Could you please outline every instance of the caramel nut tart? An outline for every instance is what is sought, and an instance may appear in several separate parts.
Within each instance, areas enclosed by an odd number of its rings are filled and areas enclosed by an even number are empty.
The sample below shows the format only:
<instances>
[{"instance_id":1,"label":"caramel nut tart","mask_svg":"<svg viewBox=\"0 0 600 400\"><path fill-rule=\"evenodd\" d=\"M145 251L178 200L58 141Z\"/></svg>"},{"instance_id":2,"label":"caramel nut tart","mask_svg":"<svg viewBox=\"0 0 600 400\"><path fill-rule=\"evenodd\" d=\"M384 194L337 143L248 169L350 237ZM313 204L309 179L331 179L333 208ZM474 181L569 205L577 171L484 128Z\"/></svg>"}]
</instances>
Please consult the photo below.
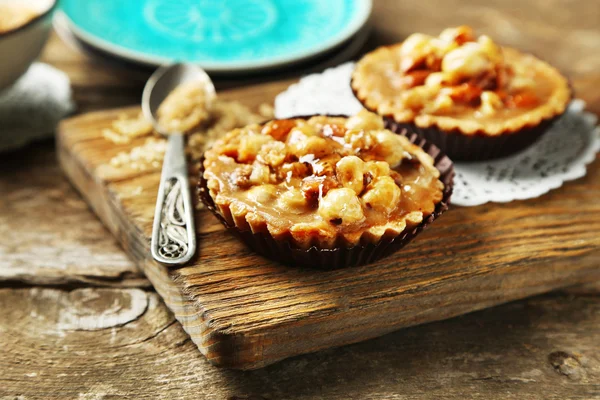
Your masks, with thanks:
<instances>
[{"instance_id":1,"label":"caramel nut tart","mask_svg":"<svg viewBox=\"0 0 600 400\"><path fill-rule=\"evenodd\" d=\"M314 116L271 121L261 125L251 125L228 133L204 154L200 197L226 226L238 233L253 248L263 254L290 264L320 266L324 268L335 268L373 261L400 247L447 208L452 182L452 163L434 146L427 146L427 150L411 142L409 138L384 129L383 118L365 110L353 117Z\"/></svg>"},{"instance_id":2,"label":"caramel nut tart","mask_svg":"<svg viewBox=\"0 0 600 400\"><path fill-rule=\"evenodd\" d=\"M469 26L445 29L437 38L417 33L410 36L402 43L377 49L366 55L357 63L351 82L353 92L364 107L385 117L388 128L398 132L407 129L418 133L438 146L450 157L456 160L479 160L505 156L522 149L534 142L565 111L572 96L568 81L556 68L533 56L508 47L501 47L486 35L476 37Z\"/></svg>"}]
</instances>

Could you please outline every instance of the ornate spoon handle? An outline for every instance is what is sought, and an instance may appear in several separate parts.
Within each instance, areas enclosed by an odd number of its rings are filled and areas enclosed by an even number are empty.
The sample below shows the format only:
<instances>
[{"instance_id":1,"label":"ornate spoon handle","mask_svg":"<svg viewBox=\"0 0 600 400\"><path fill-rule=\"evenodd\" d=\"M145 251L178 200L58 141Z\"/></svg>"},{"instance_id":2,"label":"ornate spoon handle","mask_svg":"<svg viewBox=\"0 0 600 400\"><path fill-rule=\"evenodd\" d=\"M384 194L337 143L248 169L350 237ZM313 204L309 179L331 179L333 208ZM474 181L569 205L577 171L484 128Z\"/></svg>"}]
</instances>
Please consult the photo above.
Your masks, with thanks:
<instances>
[{"instance_id":1,"label":"ornate spoon handle","mask_svg":"<svg viewBox=\"0 0 600 400\"><path fill-rule=\"evenodd\" d=\"M185 136L181 134L173 134L168 136L168 144L164 159L155 212L151 243L152 256L158 262L169 265L179 265L188 262L196 252L196 235L194 225L194 216L189 186L187 166L184 150Z\"/></svg>"}]
</instances>

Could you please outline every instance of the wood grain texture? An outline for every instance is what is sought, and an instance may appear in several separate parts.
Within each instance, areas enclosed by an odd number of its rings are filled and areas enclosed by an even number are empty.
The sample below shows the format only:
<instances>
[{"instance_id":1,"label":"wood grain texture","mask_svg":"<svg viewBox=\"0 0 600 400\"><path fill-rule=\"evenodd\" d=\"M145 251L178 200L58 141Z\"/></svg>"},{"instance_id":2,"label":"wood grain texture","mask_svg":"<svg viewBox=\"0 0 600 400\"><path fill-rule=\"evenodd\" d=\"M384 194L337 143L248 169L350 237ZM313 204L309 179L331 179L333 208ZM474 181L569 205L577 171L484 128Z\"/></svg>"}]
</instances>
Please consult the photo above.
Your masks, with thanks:
<instances>
[{"instance_id":1,"label":"wood grain texture","mask_svg":"<svg viewBox=\"0 0 600 400\"><path fill-rule=\"evenodd\" d=\"M140 264L159 292L171 292L166 300L201 351L215 365L252 370L287 357L375 337L403 327L442 319L565 286L600 279L600 202L600 162L593 163L587 177L537 199L501 205L494 204L473 208L453 208L405 249L382 261L362 267L330 272L297 269L275 264L253 253L235 238L225 232L216 219L206 211L197 212L199 256L192 264L169 272L151 260L148 249L159 172L120 175L108 167L111 156L133 145L116 146L104 140L100 133L121 110L90 113L64 122L59 131L59 158L66 173L131 256ZM244 98L243 93L260 93L264 102L264 93L279 92L281 83L222 93L221 97L241 99L252 105L253 98Z\"/></svg>"},{"instance_id":2,"label":"wood grain texture","mask_svg":"<svg viewBox=\"0 0 600 400\"><path fill-rule=\"evenodd\" d=\"M600 398L600 353L599 349L600 303L596 297L557 294L538 297L493 308L453 319L404 330L362 343L285 360L275 365L254 371L236 371L213 368L199 353L157 294L136 289L80 289L69 291L33 288L34 289L0 289L0 320L3 354L0 358L0 398L40 399L157 398L236 400L276 400L297 399L310 400L479 399L550 400L574 399L589 400ZM90 318L106 321L102 327L88 325Z\"/></svg>"},{"instance_id":3,"label":"wood grain texture","mask_svg":"<svg viewBox=\"0 0 600 400\"><path fill-rule=\"evenodd\" d=\"M114 239L107 235L106 230L98 220L90 215L88 206L75 191L62 174L56 162L52 143L45 144L3 156L0 162L0 235L3 239L0 243L0 284L9 282L42 285L90 285L113 286L150 286L148 282L136 265L120 251Z\"/></svg>"}]
</instances>

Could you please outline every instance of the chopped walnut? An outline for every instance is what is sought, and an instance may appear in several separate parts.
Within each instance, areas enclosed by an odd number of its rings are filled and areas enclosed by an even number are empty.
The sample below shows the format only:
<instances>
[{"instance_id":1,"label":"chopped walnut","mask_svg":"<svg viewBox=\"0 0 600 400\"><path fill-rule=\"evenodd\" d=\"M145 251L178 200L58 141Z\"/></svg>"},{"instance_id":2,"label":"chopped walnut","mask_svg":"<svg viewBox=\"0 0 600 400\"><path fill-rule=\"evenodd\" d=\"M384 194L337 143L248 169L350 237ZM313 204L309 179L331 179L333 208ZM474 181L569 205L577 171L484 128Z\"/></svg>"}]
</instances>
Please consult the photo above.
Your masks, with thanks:
<instances>
[{"instance_id":1,"label":"chopped walnut","mask_svg":"<svg viewBox=\"0 0 600 400\"><path fill-rule=\"evenodd\" d=\"M376 143L376 141L372 134L368 131L360 130L348 130L344 136L344 141L350 148L354 149L358 152L363 151L369 151Z\"/></svg>"},{"instance_id":2,"label":"chopped walnut","mask_svg":"<svg viewBox=\"0 0 600 400\"><path fill-rule=\"evenodd\" d=\"M285 160L287 151L284 143L277 141L271 141L273 142L268 142L263 145L257 155L257 160L263 163L272 167L277 167L283 164Z\"/></svg>"},{"instance_id":3,"label":"chopped walnut","mask_svg":"<svg viewBox=\"0 0 600 400\"><path fill-rule=\"evenodd\" d=\"M249 178L250 182L255 185L266 184L271 183L271 173L269 167L266 165L255 162L252 167L252 172Z\"/></svg>"},{"instance_id":4,"label":"chopped walnut","mask_svg":"<svg viewBox=\"0 0 600 400\"><path fill-rule=\"evenodd\" d=\"M475 35L473 29L468 26L464 25L454 28L448 28L442 31L439 38L446 43L452 44L461 45L467 42L475 41Z\"/></svg>"},{"instance_id":5,"label":"chopped walnut","mask_svg":"<svg viewBox=\"0 0 600 400\"><path fill-rule=\"evenodd\" d=\"M480 44L472 42L468 42L462 46L455 49L450 52L443 58L442 65L442 71L450 77L453 82L459 82L466 78L475 77L488 71L495 66L484 51Z\"/></svg>"},{"instance_id":6,"label":"chopped walnut","mask_svg":"<svg viewBox=\"0 0 600 400\"><path fill-rule=\"evenodd\" d=\"M331 144L327 142L325 138L315 136L311 136L288 143L288 147L291 154L297 157L300 157L309 154L311 154L318 158L328 153L329 153Z\"/></svg>"},{"instance_id":7,"label":"chopped walnut","mask_svg":"<svg viewBox=\"0 0 600 400\"><path fill-rule=\"evenodd\" d=\"M292 121L288 120L276 120L266 123L261 132L262 134L270 136L277 140L281 140L281 139L286 137L290 132L290 130L296 126Z\"/></svg>"},{"instance_id":8,"label":"chopped walnut","mask_svg":"<svg viewBox=\"0 0 600 400\"><path fill-rule=\"evenodd\" d=\"M301 130L295 129L290 130L285 143L289 146L295 146L304 142L308 139L308 135L307 135L303 132Z\"/></svg>"},{"instance_id":9,"label":"chopped walnut","mask_svg":"<svg viewBox=\"0 0 600 400\"><path fill-rule=\"evenodd\" d=\"M308 122L310 125L314 126L317 131L322 131L324 135L322 136L330 136L329 133L337 132L337 136L343 136L345 129L343 129L346 122L348 118L340 117L332 117L321 115L312 117ZM330 127L334 131L327 132ZM326 127L329 126L329 128Z\"/></svg>"},{"instance_id":10,"label":"chopped walnut","mask_svg":"<svg viewBox=\"0 0 600 400\"><path fill-rule=\"evenodd\" d=\"M375 151L378 156L384 161L388 163L392 168L398 166L401 162L405 153L402 139L397 135L387 130L380 130L375 133L377 144Z\"/></svg>"},{"instance_id":11,"label":"chopped walnut","mask_svg":"<svg viewBox=\"0 0 600 400\"><path fill-rule=\"evenodd\" d=\"M384 124L382 119L378 116L364 109L363 109L355 115L350 117L345 124L346 129L353 130L371 130L384 129Z\"/></svg>"},{"instance_id":12,"label":"chopped walnut","mask_svg":"<svg viewBox=\"0 0 600 400\"><path fill-rule=\"evenodd\" d=\"M280 177L281 180L287 179L289 177L299 177L303 178L313 173L311 163L295 162L290 163L286 163L281 166L280 171L281 172Z\"/></svg>"},{"instance_id":13,"label":"chopped walnut","mask_svg":"<svg viewBox=\"0 0 600 400\"><path fill-rule=\"evenodd\" d=\"M387 162L379 161L370 161L365 163L365 167L364 165L365 172L370 174L372 178L383 176L388 176L390 173L390 166Z\"/></svg>"},{"instance_id":14,"label":"chopped walnut","mask_svg":"<svg viewBox=\"0 0 600 400\"><path fill-rule=\"evenodd\" d=\"M234 170L230 177L230 182L235 186L241 188L248 188L252 186L250 179L253 169L251 165L243 164Z\"/></svg>"},{"instance_id":15,"label":"chopped walnut","mask_svg":"<svg viewBox=\"0 0 600 400\"><path fill-rule=\"evenodd\" d=\"M416 33L409 36L400 47L399 52L401 59L400 69L405 72L409 72L413 69L423 65L425 62L427 57L435 53L435 48L432 44L432 36Z\"/></svg>"},{"instance_id":16,"label":"chopped walnut","mask_svg":"<svg viewBox=\"0 0 600 400\"><path fill-rule=\"evenodd\" d=\"M338 181L345 187L352 189L357 195L361 193L363 189L365 167L365 163L359 158L355 156L346 156L339 160L336 165L336 173Z\"/></svg>"},{"instance_id":17,"label":"chopped walnut","mask_svg":"<svg viewBox=\"0 0 600 400\"><path fill-rule=\"evenodd\" d=\"M323 157L319 159L315 159L309 162L311 164L313 172L316 176L334 176L336 169L336 163L341 159L341 155L334 152ZM301 162L306 158L313 158L313 155L308 155L300 159Z\"/></svg>"},{"instance_id":18,"label":"chopped walnut","mask_svg":"<svg viewBox=\"0 0 600 400\"><path fill-rule=\"evenodd\" d=\"M266 203L276 198L277 190L275 186L273 185L264 184L259 186L254 186L250 189L249 189L247 194L248 198L260 204Z\"/></svg>"},{"instance_id":19,"label":"chopped walnut","mask_svg":"<svg viewBox=\"0 0 600 400\"><path fill-rule=\"evenodd\" d=\"M401 195L401 190L390 176L383 176L375 179L369 186L366 192L362 197L362 200L366 206L388 214L393 211L400 199Z\"/></svg>"},{"instance_id":20,"label":"chopped walnut","mask_svg":"<svg viewBox=\"0 0 600 400\"><path fill-rule=\"evenodd\" d=\"M308 176L302 180L301 185L301 190L305 199L306 199L309 205L315 205L324 196L331 190L339 186L338 182L334 178L325 176L317 177L319 176Z\"/></svg>"},{"instance_id":21,"label":"chopped walnut","mask_svg":"<svg viewBox=\"0 0 600 400\"><path fill-rule=\"evenodd\" d=\"M331 189L321 200L319 204L318 212L325 220L330 221L340 220L341 225L355 224L363 221L365 217L362 206L359 199L353 190L347 188Z\"/></svg>"},{"instance_id":22,"label":"chopped walnut","mask_svg":"<svg viewBox=\"0 0 600 400\"><path fill-rule=\"evenodd\" d=\"M238 152L238 157L241 162L252 162L257 157L263 146L273 141L271 137L267 135L258 134L254 133L250 133L250 134L243 136L240 141Z\"/></svg>"},{"instance_id":23,"label":"chopped walnut","mask_svg":"<svg viewBox=\"0 0 600 400\"><path fill-rule=\"evenodd\" d=\"M445 88L442 92L445 96L446 92L453 102L462 104L466 104L475 105L479 103L481 94L484 91L479 87L473 85L469 83L463 83L463 84L449 88Z\"/></svg>"},{"instance_id":24,"label":"chopped walnut","mask_svg":"<svg viewBox=\"0 0 600 400\"><path fill-rule=\"evenodd\" d=\"M491 115L495 114L497 110L503 107L503 103L501 98L494 92L490 91L484 91L481 95L481 102L480 111L487 115Z\"/></svg>"},{"instance_id":25,"label":"chopped walnut","mask_svg":"<svg viewBox=\"0 0 600 400\"><path fill-rule=\"evenodd\" d=\"M446 54L442 62L442 71L447 74L456 83L468 78L477 78L482 76L487 73L494 72L497 67L502 65L504 61L500 47L495 44L488 36L481 36L477 42L469 42Z\"/></svg>"},{"instance_id":26,"label":"chopped walnut","mask_svg":"<svg viewBox=\"0 0 600 400\"><path fill-rule=\"evenodd\" d=\"M294 135L297 131L300 135L301 133L300 137L305 137L318 135L318 131L314 125L309 124L305 122L296 125L289 133L290 137Z\"/></svg>"},{"instance_id":27,"label":"chopped walnut","mask_svg":"<svg viewBox=\"0 0 600 400\"><path fill-rule=\"evenodd\" d=\"M477 42L481 48L481 52L486 55L490 61L496 65L500 65L500 66L504 63L504 59L501 47L496 44L488 35L482 35L478 38Z\"/></svg>"},{"instance_id":28,"label":"chopped walnut","mask_svg":"<svg viewBox=\"0 0 600 400\"><path fill-rule=\"evenodd\" d=\"M343 137L346 131L346 127L345 129L344 126L337 124L324 124L322 127L322 131L324 136L333 138L338 137Z\"/></svg>"}]
</instances>

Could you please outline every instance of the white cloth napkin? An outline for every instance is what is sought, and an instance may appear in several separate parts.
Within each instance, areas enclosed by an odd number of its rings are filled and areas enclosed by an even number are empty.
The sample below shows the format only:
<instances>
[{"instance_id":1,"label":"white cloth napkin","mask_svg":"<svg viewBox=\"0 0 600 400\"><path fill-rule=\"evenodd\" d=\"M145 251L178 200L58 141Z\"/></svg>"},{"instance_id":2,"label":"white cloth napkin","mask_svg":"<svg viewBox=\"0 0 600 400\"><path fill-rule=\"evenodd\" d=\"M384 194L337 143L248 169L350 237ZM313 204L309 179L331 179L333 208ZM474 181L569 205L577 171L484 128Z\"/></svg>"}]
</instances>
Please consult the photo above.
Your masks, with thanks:
<instances>
[{"instance_id":1,"label":"white cloth napkin","mask_svg":"<svg viewBox=\"0 0 600 400\"><path fill-rule=\"evenodd\" d=\"M59 121L73 111L75 107L73 102L70 81L66 74L46 64L37 62L33 64L25 74L12 86L0 91L0 152L11 150L21 147L32 141L45 137L52 136Z\"/></svg>"}]
</instances>

